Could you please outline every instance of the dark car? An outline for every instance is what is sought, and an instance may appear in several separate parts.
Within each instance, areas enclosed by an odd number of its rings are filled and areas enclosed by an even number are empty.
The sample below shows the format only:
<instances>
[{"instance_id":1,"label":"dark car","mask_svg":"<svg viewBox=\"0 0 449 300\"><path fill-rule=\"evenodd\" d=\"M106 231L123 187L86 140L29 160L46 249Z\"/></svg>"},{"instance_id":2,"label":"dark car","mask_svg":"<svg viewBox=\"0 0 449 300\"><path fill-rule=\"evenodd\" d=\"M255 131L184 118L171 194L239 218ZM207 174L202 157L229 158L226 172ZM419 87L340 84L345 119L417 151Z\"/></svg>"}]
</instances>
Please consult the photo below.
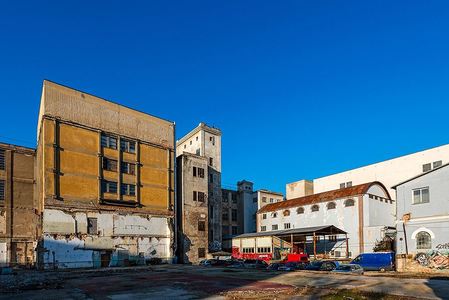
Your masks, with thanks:
<instances>
[{"instance_id":1,"label":"dark car","mask_svg":"<svg viewBox=\"0 0 449 300\"><path fill-rule=\"evenodd\" d=\"M261 260L251 259L247 259L243 261L245 268L263 269L266 269L268 265L265 261Z\"/></svg>"},{"instance_id":2,"label":"dark car","mask_svg":"<svg viewBox=\"0 0 449 300\"><path fill-rule=\"evenodd\" d=\"M228 268L245 268L245 264L241 261L235 260L237 261L234 261L227 265Z\"/></svg>"},{"instance_id":3,"label":"dark car","mask_svg":"<svg viewBox=\"0 0 449 300\"><path fill-rule=\"evenodd\" d=\"M279 263L272 263L265 269L272 271L277 271L279 270L277 269L285 264Z\"/></svg>"},{"instance_id":4,"label":"dark car","mask_svg":"<svg viewBox=\"0 0 449 300\"><path fill-rule=\"evenodd\" d=\"M287 262L278 267L279 272L280 271L288 271L303 270L306 268L308 264L307 263L299 262Z\"/></svg>"},{"instance_id":5,"label":"dark car","mask_svg":"<svg viewBox=\"0 0 449 300\"><path fill-rule=\"evenodd\" d=\"M332 272L338 273L353 274L357 274L362 275L364 274L364 270L363 269L360 265L354 264L342 264L339 266L334 270Z\"/></svg>"},{"instance_id":6,"label":"dark car","mask_svg":"<svg viewBox=\"0 0 449 300\"><path fill-rule=\"evenodd\" d=\"M321 271L331 271L337 268L339 264L338 262L330 261L314 261L305 267L306 270Z\"/></svg>"}]
</instances>

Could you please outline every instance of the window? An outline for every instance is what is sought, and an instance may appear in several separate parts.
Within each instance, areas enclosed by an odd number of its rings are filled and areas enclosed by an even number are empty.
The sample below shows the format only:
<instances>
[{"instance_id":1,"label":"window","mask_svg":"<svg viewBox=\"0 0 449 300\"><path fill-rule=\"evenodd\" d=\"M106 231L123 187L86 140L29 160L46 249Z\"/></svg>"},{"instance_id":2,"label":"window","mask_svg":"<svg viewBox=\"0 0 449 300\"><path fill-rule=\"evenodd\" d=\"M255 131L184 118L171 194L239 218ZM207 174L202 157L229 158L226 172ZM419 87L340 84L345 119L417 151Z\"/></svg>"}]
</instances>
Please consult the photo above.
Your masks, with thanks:
<instances>
[{"instance_id":1,"label":"window","mask_svg":"<svg viewBox=\"0 0 449 300\"><path fill-rule=\"evenodd\" d=\"M342 189L346 187L345 183L340 183L340 189Z\"/></svg>"},{"instance_id":2,"label":"window","mask_svg":"<svg viewBox=\"0 0 449 300\"><path fill-rule=\"evenodd\" d=\"M136 145L135 141L131 141L126 139L121 139L120 142L120 147L121 151L132 153L135 153L136 151Z\"/></svg>"},{"instance_id":3,"label":"window","mask_svg":"<svg viewBox=\"0 0 449 300\"><path fill-rule=\"evenodd\" d=\"M196 141L198 141L198 136L196 136Z\"/></svg>"},{"instance_id":4,"label":"window","mask_svg":"<svg viewBox=\"0 0 449 300\"><path fill-rule=\"evenodd\" d=\"M203 174L205 173L203 168L198 168L198 177L203 178L204 178L205 175Z\"/></svg>"},{"instance_id":5,"label":"window","mask_svg":"<svg viewBox=\"0 0 449 300\"><path fill-rule=\"evenodd\" d=\"M198 191L193 191L193 201L198 201L197 192Z\"/></svg>"},{"instance_id":6,"label":"window","mask_svg":"<svg viewBox=\"0 0 449 300\"><path fill-rule=\"evenodd\" d=\"M222 220L224 221L228 221L229 219L229 215L228 211L223 211L222 216Z\"/></svg>"},{"instance_id":7,"label":"window","mask_svg":"<svg viewBox=\"0 0 449 300\"><path fill-rule=\"evenodd\" d=\"M238 227L236 226L232 226L232 235L234 235L238 234Z\"/></svg>"},{"instance_id":8,"label":"window","mask_svg":"<svg viewBox=\"0 0 449 300\"><path fill-rule=\"evenodd\" d=\"M272 230L278 230L278 225L276 224L274 225L272 225Z\"/></svg>"},{"instance_id":9,"label":"window","mask_svg":"<svg viewBox=\"0 0 449 300\"><path fill-rule=\"evenodd\" d=\"M209 158L209 165L212 166L213 166L213 158Z\"/></svg>"},{"instance_id":10,"label":"window","mask_svg":"<svg viewBox=\"0 0 449 300\"><path fill-rule=\"evenodd\" d=\"M126 162L122 162L121 165L121 172L126 174L135 175L135 164Z\"/></svg>"},{"instance_id":11,"label":"window","mask_svg":"<svg viewBox=\"0 0 449 300\"><path fill-rule=\"evenodd\" d=\"M210 138L210 142L214 145L215 145L215 137L211 136Z\"/></svg>"},{"instance_id":12,"label":"window","mask_svg":"<svg viewBox=\"0 0 449 300\"><path fill-rule=\"evenodd\" d=\"M265 203L267 202L267 198L266 197L262 197L262 202Z\"/></svg>"},{"instance_id":13,"label":"window","mask_svg":"<svg viewBox=\"0 0 449 300\"><path fill-rule=\"evenodd\" d=\"M197 167L193 167L193 176L196 177L197 177Z\"/></svg>"},{"instance_id":14,"label":"window","mask_svg":"<svg viewBox=\"0 0 449 300\"><path fill-rule=\"evenodd\" d=\"M232 197L232 201L233 203L237 203L237 194L233 193L231 197Z\"/></svg>"},{"instance_id":15,"label":"window","mask_svg":"<svg viewBox=\"0 0 449 300\"><path fill-rule=\"evenodd\" d=\"M122 195L131 196L135 196L135 185L131 184L129 184L123 183L125 184L121 184L121 191Z\"/></svg>"},{"instance_id":16,"label":"window","mask_svg":"<svg viewBox=\"0 0 449 300\"><path fill-rule=\"evenodd\" d=\"M229 235L230 231L229 233L229 226L222 226L222 234L225 235Z\"/></svg>"},{"instance_id":17,"label":"window","mask_svg":"<svg viewBox=\"0 0 449 300\"><path fill-rule=\"evenodd\" d=\"M231 220L233 221L237 221L237 211L236 209L232 209L231 214Z\"/></svg>"},{"instance_id":18,"label":"window","mask_svg":"<svg viewBox=\"0 0 449 300\"><path fill-rule=\"evenodd\" d=\"M429 233L424 231L420 231L416 236L416 249L430 249L432 248L431 237Z\"/></svg>"},{"instance_id":19,"label":"window","mask_svg":"<svg viewBox=\"0 0 449 300\"><path fill-rule=\"evenodd\" d=\"M423 188L421 188L413 190L413 204L429 203L430 199L429 194L429 188L427 187Z\"/></svg>"},{"instance_id":20,"label":"window","mask_svg":"<svg viewBox=\"0 0 449 300\"><path fill-rule=\"evenodd\" d=\"M206 252L205 248L198 248L198 258L205 258L206 256Z\"/></svg>"},{"instance_id":21,"label":"window","mask_svg":"<svg viewBox=\"0 0 449 300\"><path fill-rule=\"evenodd\" d=\"M90 234L94 235L98 234L97 225L97 218L87 218L87 228L88 234Z\"/></svg>"},{"instance_id":22,"label":"window","mask_svg":"<svg viewBox=\"0 0 449 300\"><path fill-rule=\"evenodd\" d=\"M271 248L269 247L258 247L257 249L257 253L269 253L271 252Z\"/></svg>"},{"instance_id":23,"label":"window","mask_svg":"<svg viewBox=\"0 0 449 300\"><path fill-rule=\"evenodd\" d=\"M198 223L198 231L200 231L204 232L206 230L206 226L205 221L201 220L199 220Z\"/></svg>"},{"instance_id":24,"label":"window","mask_svg":"<svg viewBox=\"0 0 449 300\"><path fill-rule=\"evenodd\" d=\"M291 224L289 223L284 223L284 229L290 229L291 228Z\"/></svg>"},{"instance_id":25,"label":"window","mask_svg":"<svg viewBox=\"0 0 449 300\"><path fill-rule=\"evenodd\" d=\"M5 200L5 182L4 180L0 180L0 200Z\"/></svg>"},{"instance_id":26,"label":"window","mask_svg":"<svg viewBox=\"0 0 449 300\"><path fill-rule=\"evenodd\" d=\"M265 212L262 216L262 219L267 219L267 215Z\"/></svg>"},{"instance_id":27,"label":"window","mask_svg":"<svg viewBox=\"0 0 449 300\"><path fill-rule=\"evenodd\" d=\"M290 210L284 210L283 213L284 216L290 216Z\"/></svg>"},{"instance_id":28,"label":"window","mask_svg":"<svg viewBox=\"0 0 449 300\"><path fill-rule=\"evenodd\" d=\"M253 203L257 203L258 199L259 198L255 197L253 199Z\"/></svg>"},{"instance_id":29,"label":"window","mask_svg":"<svg viewBox=\"0 0 449 300\"><path fill-rule=\"evenodd\" d=\"M352 187L352 181L348 181L350 182L346 182L346 187L349 188L347 187Z\"/></svg>"},{"instance_id":30,"label":"window","mask_svg":"<svg viewBox=\"0 0 449 300\"><path fill-rule=\"evenodd\" d=\"M331 241L332 241L336 242L337 240L337 236L335 235L330 235L329 237L328 235L328 240Z\"/></svg>"},{"instance_id":31,"label":"window","mask_svg":"<svg viewBox=\"0 0 449 300\"><path fill-rule=\"evenodd\" d=\"M110 148L111 149L117 149L117 138L113 136L103 134L101 137L101 143L102 147Z\"/></svg>"},{"instance_id":32,"label":"window","mask_svg":"<svg viewBox=\"0 0 449 300\"><path fill-rule=\"evenodd\" d=\"M115 160L104 157L103 160L103 169L109 171L117 172L117 160Z\"/></svg>"},{"instance_id":33,"label":"window","mask_svg":"<svg viewBox=\"0 0 449 300\"><path fill-rule=\"evenodd\" d=\"M242 251L243 249L243 253L254 253L254 248L243 248Z\"/></svg>"},{"instance_id":34,"label":"window","mask_svg":"<svg viewBox=\"0 0 449 300\"><path fill-rule=\"evenodd\" d=\"M226 202L227 204L228 200L228 197L225 197L228 195L224 195L224 197L222 197L222 202Z\"/></svg>"},{"instance_id":35,"label":"window","mask_svg":"<svg viewBox=\"0 0 449 300\"><path fill-rule=\"evenodd\" d=\"M427 172L431 170L432 168L431 163L427 163L427 164L422 165L422 168L423 172Z\"/></svg>"},{"instance_id":36,"label":"window","mask_svg":"<svg viewBox=\"0 0 449 300\"><path fill-rule=\"evenodd\" d=\"M186 149L186 145L184 143L184 149Z\"/></svg>"},{"instance_id":37,"label":"window","mask_svg":"<svg viewBox=\"0 0 449 300\"><path fill-rule=\"evenodd\" d=\"M270 198L270 203L273 203L274 201L274 199L272 198Z\"/></svg>"},{"instance_id":38,"label":"window","mask_svg":"<svg viewBox=\"0 0 449 300\"><path fill-rule=\"evenodd\" d=\"M198 202L205 202L205 193L201 192L198 192Z\"/></svg>"},{"instance_id":39,"label":"window","mask_svg":"<svg viewBox=\"0 0 449 300\"><path fill-rule=\"evenodd\" d=\"M273 212L272 214L272 218L276 218L277 216L277 212Z\"/></svg>"},{"instance_id":40,"label":"window","mask_svg":"<svg viewBox=\"0 0 449 300\"><path fill-rule=\"evenodd\" d=\"M210 174L209 178L211 178L209 180L211 184L212 182L213 184L214 180L213 174Z\"/></svg>"},{"instance_id":41,"label":"window","mask_svg":"<svg viewBox=\"0 0 449 300\"><path fill-rule=\"evenodd\" d=\"M103 191L103 193L109 193L116 194L117 192L117 182L108 181L104 180L102 185Z\"/></svg>"},{"instance_id":42,"label":"window","mask_svg":"<svg viewBox=\"0 0 449 300\"><path fill-rule=\"evenodd\" d=\"M327 205L327 209L330 210L332 209L336 209L336 203L334 202L329 202Z\"/></svg>"},{"instance_id":43,"label":"window","mask_svg":"<svg viewBox=\"0 0 449 300\"><path fill-rule=\"evenodd\" d=\"M266 226L261 226L261 230L262 232L266 231Z\"/></svg>"},{"instance_id":44,"label":"window","mask_svg":"<svg viewBox=\"0 0 449 300\"><path fill-rule=\"evenodd\" d=\"M347 207L351 207L355 205L355 203L353 199L347 199L346 201L345 199L344 206Z\"/></svg>"},{"instance_id":45,"label":"window","mask_svg":"<svg viewBox=\"0 0 449 300\"><path fill-rule=\"evenodd\" d=\"M5 150L1 150L0 148L0 170L5 170Z\"/></svg>"},{"instance_id":46,"label":"window","mask_svg":"<svg viewBox=\"0 0 449 300\"><path fill-rule=\"evenodd\" d=\"M437 168L441 166L442 166L442 161L440 160L438 161L433 162L433 169Z\"/></svg>"},{"instance_id":47,"label":"window","mask_svg":"<svg viewBox=\"0 0 449 300\"><path fill-rule=\"evenodd\" d=\"M304 214L304 208L302 207L298 207L296 211L298 215L299 214Z\"/></svg>"},{"instance_id":48,"label":"window","mask_svg":"<svg viewBox=\"0 0 449 300\"><path fill-rule=\"evenodd\" d=\"M318 205L314 205L311 207L311 211L314 212L320 211L319 210L319 206Z\"/></svg>"}]
</instances>

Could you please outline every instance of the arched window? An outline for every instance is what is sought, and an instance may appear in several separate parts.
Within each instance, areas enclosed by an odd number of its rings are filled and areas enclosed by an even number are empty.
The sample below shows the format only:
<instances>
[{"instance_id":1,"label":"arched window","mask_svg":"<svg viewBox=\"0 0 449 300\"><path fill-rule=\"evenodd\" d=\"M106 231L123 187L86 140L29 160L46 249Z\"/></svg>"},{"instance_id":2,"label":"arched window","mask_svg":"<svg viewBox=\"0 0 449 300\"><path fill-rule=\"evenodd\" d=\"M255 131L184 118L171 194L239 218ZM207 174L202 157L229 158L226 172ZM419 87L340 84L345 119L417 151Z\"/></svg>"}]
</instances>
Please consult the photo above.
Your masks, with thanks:
<instances>
[{"instance_id":1,"label":"arched window","mask_svg":"<svg viewBox=\"0 0 449 300\"><path fill-rule=\"evenodd\" d=\"M432 249L431 236L428 232L422 231L420 231L416 236L416 249Z\"/></svg>"},{"instance_id":2,"label":"arched window","mask_svg":"<svg viewBox=\"0 0 449 300\"><path fill-rule=\"evenodd\" d=\"M330 210L332 209L336 209L336 203L334 202L329 202L327 205L327 209Z\"/></svg>"},{"instance_id":3,"label":"arched window","mask_svg":"<svg viewBox=\"0 0 449 300\"><path fill-rule=\"evenodd\" d=\"M345 207L350 207L355 205L355 203L353 199L346 199L344 203Z\"/></svg>"},{"instance_id":4,"label":"arched window","mask_svg":"<svg viewBox=\"0 0 449 300\"><path fill-rule=\"evenodd\" d=\"M284 210L283 213L284 216L290 216L290 210Z\"/></svg>"},{"instance_id":5,"label":"arched window","mask_svg":"<svg viewBox=\"0 0 449 300\"><path fill-rule=\"evenodd\" d=\"M304 214L304 208L302 207L298 207L296 211L298 215L299 214Z\"/></svg>"},{"instance_id":6,"label":"arched window","mask_svg":"<svg viewBox=\"0 0 449 300\"><path fill-rule=\"evenodd\" d=\"M319 210L319 206L318 205L314 205L311 207L311 211L314 212L320 211Z\"/></svg>"},{"instance_id":7,"label":"arched window","mask_svg":"<svg viewBox=\"0 0 449 300\"><path fill-rule=\"evenodd\" d=\"M273 218L276 218L277 216L277 212L273 212L272 215Z\"/></svg>"}]
</instances>

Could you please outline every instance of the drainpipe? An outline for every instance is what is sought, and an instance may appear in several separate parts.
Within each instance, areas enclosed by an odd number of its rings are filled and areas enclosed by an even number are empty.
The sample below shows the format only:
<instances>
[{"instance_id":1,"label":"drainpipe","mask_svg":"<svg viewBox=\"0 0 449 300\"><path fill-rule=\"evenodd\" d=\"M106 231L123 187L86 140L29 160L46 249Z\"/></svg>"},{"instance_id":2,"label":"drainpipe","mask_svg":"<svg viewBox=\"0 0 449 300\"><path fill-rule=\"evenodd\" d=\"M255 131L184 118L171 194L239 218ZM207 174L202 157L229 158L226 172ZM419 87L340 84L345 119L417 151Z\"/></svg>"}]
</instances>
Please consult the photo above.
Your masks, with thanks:
<instances>
[{"instance_id":1,"label":"drainpipe","mask_svg":"<svg viewBox=\"0 0 449 300\"><path fill-rule=\"evenodd\" d=\"M177 168L176 149L177 151L176 144L176 125L174 121L173 124L173 129L174 135L173 139L174 145L173 157L174 155L173 162L173 168L174 188L173 186L174 194L174 212L173 217L174 231L173 252L173 256L176 257L178 245L178 239L177 232L178 228L177 203ZM176 261L177 263L177 258Z\"/></svg>"}]
</instances>

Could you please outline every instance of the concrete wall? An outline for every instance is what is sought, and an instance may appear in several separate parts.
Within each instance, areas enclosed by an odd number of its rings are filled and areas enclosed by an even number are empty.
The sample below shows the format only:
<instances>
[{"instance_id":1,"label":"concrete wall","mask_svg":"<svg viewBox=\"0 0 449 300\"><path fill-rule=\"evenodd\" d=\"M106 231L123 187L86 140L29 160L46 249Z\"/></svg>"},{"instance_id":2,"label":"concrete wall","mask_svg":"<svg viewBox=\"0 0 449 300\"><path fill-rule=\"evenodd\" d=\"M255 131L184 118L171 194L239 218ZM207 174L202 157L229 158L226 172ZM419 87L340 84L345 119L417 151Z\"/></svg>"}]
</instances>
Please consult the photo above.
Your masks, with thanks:
<instances>
[{"instance_id":1,"label":"concrete wall","mask_svg":"<svg viewBox=\"0 0 449 300\"><path fill-rule=\"evenodd\" d=\"M121 266L129 264L144 264L146 259L157 257L167 261L171 260L171 241L170 222L169 218L146 215L121 215L117 213L101 213L93 211L70 213L55 209L45 209L43 217L44 233L40 251L42 266L46 268L64 268L101 267L101 254L109 253L110 257L103 259L107 266ZM97 218L97 234L89 234L87 228L87 218Z\"/></svg>"},{"instance_id":2,"label":"concrete wall","mask_svg":"<svg viewBox=\"0 0 449 300\"><path fill-rule=\"evenodd\" d=\"M300 180L286 185L286 199L292 199L302 197L313 194L314 192L314 188L313 181L305 180Z\"/></svg>"},{"instance_id":3,"label":"concrete wall","mask_svg":"<svg viewBox=\"0 0 449 300\"><path fill-rule=\"evenodd\" d=\"M335 174L319 178L313 180L314 193L318 193L331 190L340 189L340 184L352 181L352 185L356 185L374 181L380 181L386 186L393 199L395 199L395 192L391 187L423 172L423 164L432 163L436 161L440 161L444 164L449 162L449 144L438 147L392 159L350 170ZM286 184L287 195L287 199L290 199L290 193L296 193L291 191L291 184Z\"/></svg>"},{"instance_id":4,"label":"concrete wall","mask_svg":"<svg viewBox=\"0 0 449 300\"><path fill-rule=\"evenodd\" d=\"M281 193L273 192L265 190L259 190L255 192L258 199L258 209L260 209L268 204L283 201L284 199L283 195Z\"/></svg>"}]
</instances>

